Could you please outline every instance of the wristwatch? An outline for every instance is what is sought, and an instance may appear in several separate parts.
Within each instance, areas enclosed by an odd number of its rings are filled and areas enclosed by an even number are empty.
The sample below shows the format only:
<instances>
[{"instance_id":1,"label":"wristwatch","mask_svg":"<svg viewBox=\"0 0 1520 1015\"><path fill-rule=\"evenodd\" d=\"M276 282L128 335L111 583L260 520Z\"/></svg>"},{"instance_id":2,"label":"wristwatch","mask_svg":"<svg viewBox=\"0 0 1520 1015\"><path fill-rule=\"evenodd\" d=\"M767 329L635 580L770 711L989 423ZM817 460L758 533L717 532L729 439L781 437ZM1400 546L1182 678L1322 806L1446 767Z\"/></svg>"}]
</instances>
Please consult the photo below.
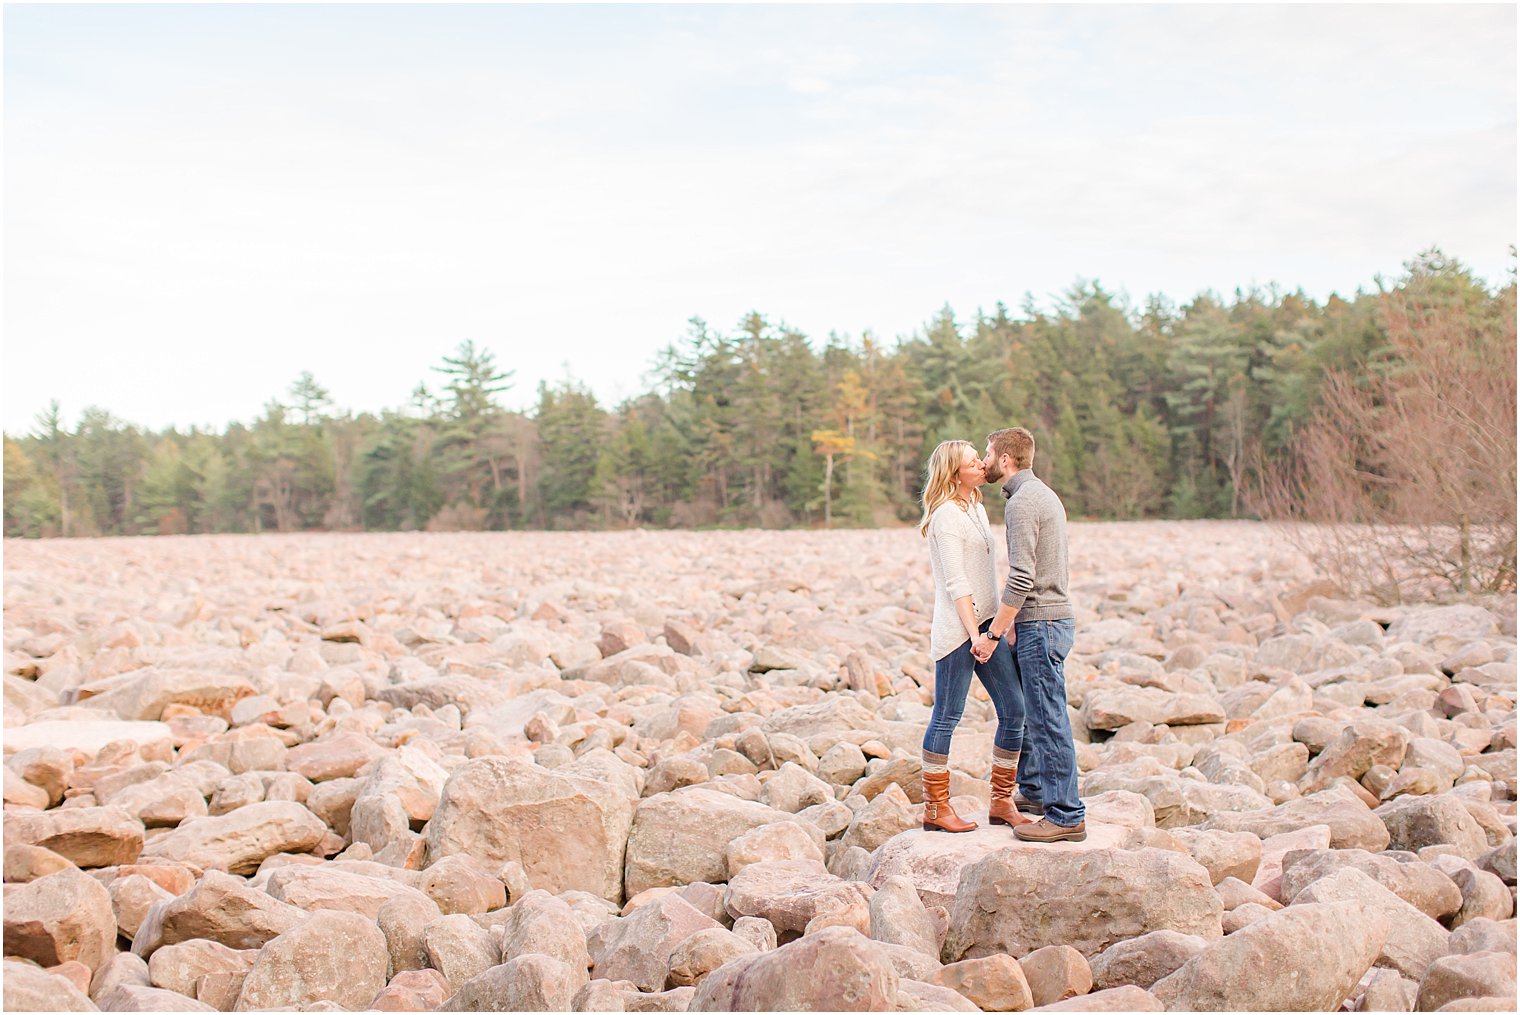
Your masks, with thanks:
<instances>
[{"instance_id":1,"label":"wristwatch","mask_svg":"<svg viewBox=\"0 0 1520 1015\"><path fill-rule=\"evenodd\" d=\"M985 633L987 637L995 641L999 641L1002 639L1002 635L994 633L989 624L989 627Z\"/></svg>"}]
</instances>

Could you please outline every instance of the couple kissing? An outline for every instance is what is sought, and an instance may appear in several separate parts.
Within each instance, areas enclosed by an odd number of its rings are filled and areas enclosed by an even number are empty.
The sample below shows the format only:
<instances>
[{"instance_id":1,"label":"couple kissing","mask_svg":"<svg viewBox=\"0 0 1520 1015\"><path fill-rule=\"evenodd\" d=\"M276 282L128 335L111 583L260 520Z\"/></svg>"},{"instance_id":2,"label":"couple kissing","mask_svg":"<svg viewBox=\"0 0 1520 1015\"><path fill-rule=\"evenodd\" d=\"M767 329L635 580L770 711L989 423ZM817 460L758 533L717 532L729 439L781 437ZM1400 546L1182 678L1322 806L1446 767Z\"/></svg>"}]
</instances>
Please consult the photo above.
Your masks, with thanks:
<instances>
[{"instance_id":1,"label":"couple kissing","mask_svg":"<svg viewBox=\"0 0 1520 1015\"><path fill-rule=\"evenodd\" d=\"M1033 473L1035 441L1028 429L1013 427L991 433L981 456L969 441L951 440L940 443L930 455L922 498L921 534L927 538L935 589L930 655L935 659L934 704L922 745L923 829L965 833L978 826L957 816L950 803L948 760L953 732L961 718L973 673L983 682L997 714L992 763L989 823L1009 825L1019 839L1032 842L1082 841L1086 838L1084 805L1079 801L1076 757L1067 710L1064 662L1074 643L1074 617L1068 594L1066 514L1060 498ZM1001 484L1009 571L1000 596L997 587L993 535L982 504L981 486Z\"/></svg>"}]
</instances>

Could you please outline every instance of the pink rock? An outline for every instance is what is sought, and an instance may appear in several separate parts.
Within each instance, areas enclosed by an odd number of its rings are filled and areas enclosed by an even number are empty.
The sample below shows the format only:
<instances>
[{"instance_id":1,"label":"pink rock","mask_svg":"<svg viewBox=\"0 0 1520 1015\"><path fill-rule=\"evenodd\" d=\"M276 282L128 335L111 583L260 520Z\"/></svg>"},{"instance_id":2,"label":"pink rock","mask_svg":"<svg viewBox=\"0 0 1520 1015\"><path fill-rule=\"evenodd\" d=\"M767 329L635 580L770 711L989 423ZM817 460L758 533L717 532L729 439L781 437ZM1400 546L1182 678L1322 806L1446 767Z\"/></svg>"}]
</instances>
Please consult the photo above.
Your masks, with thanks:
<instances>
[{"instance_id":1,"label":"pink rock","mask_svg":"<svg viewBox=\"0 0 1520 1015\"><path fill-rule=\"evenodd\" d=\"M1088 993L1093 986L1093 976L1086 958L1076 949L1066 945L1050 945L1037 949L1018 960L1029 987L1035 1005L1047 1005Z\"/></svg>"},{"instance_id":2,"label":"pink rock","mask_svg":"<svg viewBox=\"0 0 1520 1015\"><path fill-rule=\"evenodd\" d=\"M797 940L773 951L738 957L708 975L691 1000L689 1011L879 1011L892 1009L898 993L898 973L875 943L848 928L833 927ZM807 970L809 975L798 975L799 970Z\"/></svg>"},{"instance_id":3,"label":"pink rock","mask_svg":"<svg viewBox=\"0 0 1520 1015\"><path fill-rule=\"evenodd\" d=\"M1280 902L1287 901L1282 898L1281 889L1283 859L1288 852L1296 850L1328 849L1330 844L1330 828L1326 825L1317 825L1282 833L1263 840L1261 860L1251 884L1259 891Z\"/></svg>"},{"instance_id":4,"label":"pink rock","mask_svg":"<svg viewBox=\"0 0 1520 1015\"><path fill-rule=\"evenodd\" d=\"M962 873L968 867L996 851L1007 849L1027 851L1034 855L1070 854L1115 848L1121 845L1131 829L1123 826L1088 823L1086 841L1049 844L1029 844L1013 838L1005 826L989 825L985 813L963 815L978 822L978 828L970 832L955 834L910 830L897 835L880 847L869 875L869 883L879 888L889 877L904 876L913 882L926 906L943 906L948 909L953 905Z\"/></svg>"}]
</instances>

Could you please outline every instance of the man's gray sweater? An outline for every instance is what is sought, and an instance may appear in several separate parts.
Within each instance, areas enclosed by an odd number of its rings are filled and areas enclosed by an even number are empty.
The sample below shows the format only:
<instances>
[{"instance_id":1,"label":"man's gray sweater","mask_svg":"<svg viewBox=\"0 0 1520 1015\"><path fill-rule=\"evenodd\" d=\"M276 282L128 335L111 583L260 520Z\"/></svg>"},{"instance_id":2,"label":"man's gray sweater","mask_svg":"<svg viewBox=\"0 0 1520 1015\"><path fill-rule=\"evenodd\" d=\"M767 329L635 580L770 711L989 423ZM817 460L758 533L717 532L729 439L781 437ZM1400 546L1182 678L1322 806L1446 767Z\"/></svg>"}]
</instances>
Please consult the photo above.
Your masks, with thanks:
<instances>
[{"instance_id":1,"label":"man's gray sweater","mask_svg":"<svg viewBox=\"0 0 1520 1015\"><path fill-rule=\"evenodd\" d=\"M1010 570L1001 602L1019 610L1016 622L1071 619L1075 616L1067 593L1068 573L1066 514L1060 498L1029 469L1023 469L1008 478L1002 489L1007 501L1005 507L1005 528Z\"/></svg>"}]
</instances>

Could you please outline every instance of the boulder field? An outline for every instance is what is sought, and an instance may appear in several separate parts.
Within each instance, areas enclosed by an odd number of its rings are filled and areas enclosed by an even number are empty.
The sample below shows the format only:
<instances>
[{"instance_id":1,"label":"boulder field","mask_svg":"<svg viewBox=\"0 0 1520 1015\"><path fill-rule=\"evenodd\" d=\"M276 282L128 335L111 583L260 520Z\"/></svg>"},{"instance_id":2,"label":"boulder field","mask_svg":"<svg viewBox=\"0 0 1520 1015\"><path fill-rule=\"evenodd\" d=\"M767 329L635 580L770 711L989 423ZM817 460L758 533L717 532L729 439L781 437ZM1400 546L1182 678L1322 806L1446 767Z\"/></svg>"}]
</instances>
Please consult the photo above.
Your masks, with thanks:
<instances>
[{"instance_id":1,"label":"boulder field","mask_svg":"<svg viewBox=\"0 0 1520 1015\"><path fill-rule=\"evenodd\" d=\"M1340 597L1275 530L1252 522L1072 524L1072 593L1079 618L1066 689L1090 832L1086 842L1030 845L986 821L993 709L975 684L949 757L955 806L981 826L961 836L922 830L919 746L933 699L929 563L917 531L330 534L6 541L4 650L4 1005L7 1010L304 1011L896 1011L1515 1010L1516 649L1514 596L1392 607Z\"/></svg>"}]
</instances>

